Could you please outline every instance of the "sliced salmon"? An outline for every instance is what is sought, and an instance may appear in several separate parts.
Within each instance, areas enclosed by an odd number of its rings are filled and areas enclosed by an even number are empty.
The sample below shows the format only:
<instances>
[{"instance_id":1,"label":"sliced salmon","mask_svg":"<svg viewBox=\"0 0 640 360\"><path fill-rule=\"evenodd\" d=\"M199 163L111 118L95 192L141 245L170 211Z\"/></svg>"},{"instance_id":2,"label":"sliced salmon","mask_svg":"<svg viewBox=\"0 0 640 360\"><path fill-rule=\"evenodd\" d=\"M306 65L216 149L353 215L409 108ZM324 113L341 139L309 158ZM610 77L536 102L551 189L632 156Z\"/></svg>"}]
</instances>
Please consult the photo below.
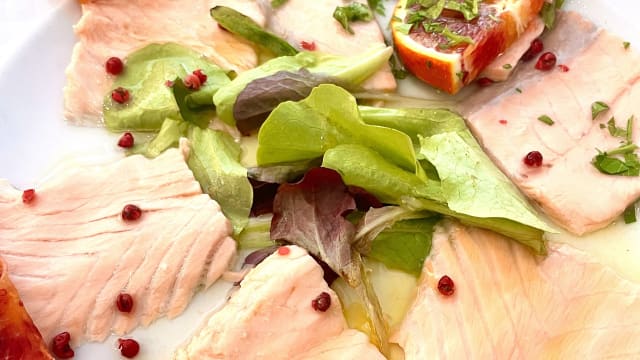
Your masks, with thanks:
<instances>
[{"instance_id":1,"label":"sliced salmon","mask_svg":"<svg viewBox=\"0 0 640 360\"><path fill-rule=\"evenodd\" d=\"M535 17L530 23L520 37L499 56L486 67L477 78L487 78L493 81L505 81L515 69L520 60L530 47L532 41L539 37L545 29L544 23L540 17Z\"/></svg>"},{"instance_id":2,"label":"sliced salmon","mask_svg":"<svg viewBox=\"0 0 640 360\"><path fill-rule=\"evenodd\" d=\"M406 359L605 359L619 358L631 359L640 357L640 285L621 278L610 268L591 260L584 254L566 245L550 244L549 255L545 258L535 257L524 247L504 237L485 230L465 227L453 222L447 222L435 230L432 252L425 262L416 299L397 333L391 338L404 349ZM449 275L455 281L455 293L449 297L442 296L437 289L439 277Z\"/></svg>"},{"instance_id":3,"label":"sliced salmon","mask_svg":"<svg viewBox=\"0 0 640 360\"><path fill-rule=\"evenodd\" d=\"M259 23L264 24L265 19L259 7L253 0L200 0L190 1L187 7L183 2L172 0L89 0L82 3L82 18L74 27L78 40L73 51L71 62L67 69L67 83L64 90L65 104L65 117L75 123L96 124L101 120L102 114L103 97L109 90L114 78L105 72L105 61L113 56L124 58L130 53L151 43L175 42L199 52L223 68L239 72L255 67L258 61L256 52L251 45L219 27L210 16L209 9L217 5L227 5L251 17Z\"/></svg>"},{"instance_id":4,"label":"sliced salmon","mask_svg":"<svg viewBox=\"0 0 640 360\"><path fill-rule=\"evenodd\" d=\"M640 115L637 105L640 101L640 55L624 48L622 39L598 29L575 13L561 14L556 30L544 39L545 50L557 53L558 64L567 65L569 72L558 68L545 72L534 69L534 62L524 64L509 81L486 88L467 101L463 112L473 133L499 167L530 198L558 223L575 234L581 234L601 228L612 222L631 203L640 197L640 177L611 176L600 173L591 163L598 149L607 150L620 146L620 139L612 136L600 126L614 116L620 127L625 127L628 117ZM529 151L540 151L544 160L541 168L529 168L522 161ZM591 105L597 101L603 101L611 107L611 111L600 114L596 120L592 120ZM555 122L551 127L537 119L544 114ZM640 133L636 120L633 139L636 145L640 139Z\"/></svg>"},{"instance_id":5,"label":"sliced salmon","mask_svg":"<svg viewBox=\"0 0 640 360\"><path fill-rule=\"evenodd\" d=\"M46 340L60 332L68 331L75 342L102 341L111 333L124 334L141 325L145 326L163 315L172 318L184 311L197 287L207 287L217 280L233 260L236 249L230 222L224 217L218 204L201 191L179 150L172 148L153 160L138 156L132 156L111 164L70 168L60 171L45 184L36 189L36 198L31 204L23 204L21 192L12 188L5 182L0 184L0 252L12 270L10 276L21 295L26 308ZM134 308L130 314L120 313L114 303L121 292L129 293L134 298ZM126 204L136 204L142 211L142 217L134 221L124 221L121 214Z\"/></svg>"},{"instance_id":6,"label":"sliced salmon","mask_svg":"<svg viewBox=\"0 0 640 360\"><path fill-rule=\"evenodd\" d=\"M49 352L45 343L39 331L24 307L17 290L9 278L8 266L0 256L0 359L12 360L13 359L46 360L53 359Z\"/></svg>"},{"instance_id":7,"label":"sliced salmon","mask_svg":"<svg viewBox=\"0 0 640 360\"><path fill-rule=\"evenodd\" d=\"M311 50L330 54L350 56L365 52L372 47L386 44L380 25L374 20L366 22L358 21L351 23L353 34L344 29L340 23L333 18L333 13L337 6L344 6L345 2L341 0L310 1L306 0L289 0L274 9L268 0L260 0L267 11L267 28L301 50ZM385 64L383 68L362 84L363 88L370 90L389 91L395 90L397 85L389 65Z\"/></svg>"},{"instance_id":8,"label":"sliced salmon","mask_svg":"<svg viewBox=\"0 0 640 360\"><path fill-rule=\"evenodd\" d=\"M289 245L285 254L277 251L248 273L227 304L209 318L203 328L196 333L185 346L176 352L175 358L180 360L193 359L239 359L268 360L289 359L335 359L332 355L340 354L340 359L385 359L363 333L348 329L338 298L323 279L323 270L304 249ZM331 306L324 312L313 310L312 301L325 291L331 298Z\"/></svg>"}]
</instances>

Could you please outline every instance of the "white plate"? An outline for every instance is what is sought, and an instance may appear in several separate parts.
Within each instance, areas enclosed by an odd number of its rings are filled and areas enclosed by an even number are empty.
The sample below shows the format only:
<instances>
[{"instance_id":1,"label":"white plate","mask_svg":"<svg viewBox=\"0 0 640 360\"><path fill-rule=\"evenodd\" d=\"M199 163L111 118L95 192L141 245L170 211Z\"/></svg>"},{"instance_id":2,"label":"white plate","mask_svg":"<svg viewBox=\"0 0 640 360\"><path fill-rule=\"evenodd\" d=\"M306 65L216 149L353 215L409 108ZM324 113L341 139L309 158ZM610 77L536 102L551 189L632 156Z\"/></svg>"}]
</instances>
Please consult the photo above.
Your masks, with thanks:
<instances>
[{"instance_id":1,"label":"white plate","mask_svg":"<svg viewBox=\"0 0 640 360\"><path fill-rule=\"evenodd\" d=\"M121 155L115 145L116 136L102 129L73 127L64 123L62 116L62 90L65 80L64 70L68 63L75 40L72 27L81 14L77 0L2 0L0 6L0 19L3 36L11 37L13 33L5 31L14 28L14 24L22 24L30 12L11 12L11 9L38 9L42 19L16 48L0 48L3 54L0 58L0 155L0 177L6 177L18 188L34 187L57 161L81 154L101 154L108 158ZM161 319L147 329L136 330L131 336L139 340L143 347L138 359L167 359L175 348L196 326L205 313L221 304L229 284L220 283L207 292L199 293L184 314L172 321ZM635 264L640 256L640 245L632 239L640 239L640 224L630 226L615 226L582 239L577 239L567 236L555 236L555 240L566 241L593 254L597 258L614 266L624 276L640 282L640 265ZM614 5L608 0L567 0L566 8L579 11L598 24L609 29L640 46L640 25L635 18L640 11L640 3L632 0L616 0ZM109 359L120 358L115 348L115 337L102 344L88 344L76 350L76 359ZM44 16L43 9L54 8ZM12 43L4 40L0 45Z\"/></svg>"}]
</instances>

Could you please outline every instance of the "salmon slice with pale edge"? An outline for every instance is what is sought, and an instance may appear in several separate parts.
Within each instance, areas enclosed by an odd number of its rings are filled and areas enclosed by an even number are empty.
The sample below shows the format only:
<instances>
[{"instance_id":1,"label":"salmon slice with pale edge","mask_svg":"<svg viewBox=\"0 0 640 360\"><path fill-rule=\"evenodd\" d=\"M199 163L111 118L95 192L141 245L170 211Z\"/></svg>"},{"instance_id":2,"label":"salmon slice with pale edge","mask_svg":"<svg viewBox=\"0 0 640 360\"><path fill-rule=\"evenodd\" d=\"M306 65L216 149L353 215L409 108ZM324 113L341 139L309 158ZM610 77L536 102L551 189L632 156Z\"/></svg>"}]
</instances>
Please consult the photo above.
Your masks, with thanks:
<instances>
[{"instance_id":1,"label":"salmon slice with pale edge","mask_svg":"<svg viewBox=\"0 0 640 360\"><path fill-rule=\"evenodd\" d=\"M584 254L566 245L551 244L547 258L536 257L524 247L513 241L489 231L462 226L454 222L445 222L435 229L432 251L424 264L417 296L400 328L391 338L404 349L406 360L439 359L582 359L640 358L640 285L621 278L610 268L591 260ZM449 275L455 281L455 293L448 298L437 291L437 283L442 275Z\"/></svg>"},{"instance_id":2,"label":"salmon slice with pale edge","mask_svg":"<svg viewBox=\"0 0 640 360\"><path fill-rule=\"evenodd\" d=\"M560 225L575 234L583 234L606 226L622 213L626 207L640 197L640 177L613 176L600 173L591 163L598 149L609 150L619 147L621 139L613 137L600 126L614 116L619 126L625 128L628 117L639 116L640 92L640 55L623 48L623 40L604 31L598 30L575 13L561 15L557 28L544 41L546 50L558 53L558 63L569 67L568 73L556 68L548 72L535 71L533 63L526 63L511 80L497 86L491 86L469 99L463 112L472 131L489 155L514 183ZM533 150L543 153L544 162L541 168L528 168L523 162L524 155ZM596 121L592 120L591 105L597 101L603 101L611 107L611 111L600 114ZM551 127L537 119L544 114L556 122ZM633 140L638 144L640 137L637 120L634 125ZM573 39L571 44L565 41L569 35Z\"/></svg>"},{"instance_id":3,"label":"salmon slice with pale edge","mask_svg":"<svg viewBox=\"0 0 640 360\"><path fill-rule=\"evenodd\" d=\"M253 47L247 42L220 28L210 15L209 9L217 5L223 5L231 7L251 17L260 24L264 24L265 20L260 8L253 0L196 0L188 3L172 0L89 0L82 4L82 17L74 29L79 41L74 47L71 62L66 71L67 81L64 91L65 105L64 114L67 119L75 123L97 124L102 118L103 98L110 88L114 78L105 72L105 62L114 55L123 59L132 52L152 43L161 43L174 42L190 48L200 53L224 69L234 70L240 72L255 67L258 63L257 55Z\"/></svg>"},{"instance_id":4,"label":"salmon slice with pale edge","mask_svg":"<svg viewBox=\"0 0 640 360\"><path fill-rule=\"evenodd\" d=\"M198 286L208 287L220 277L235 257L236 248L230 223L224 216L218 204L202 192L178 149L170 149L152 161L139 155L129 157L108 165L77 167L59 171L36 191L36 200L30 204L22 204L22 192L11 188L7 182L0 182L0 252L12 270L11 277L22 296L25 305L46 340L63 331L68 331L75 342L102 341L112 333L124 335L140 325L146 326L163 315L172 318L184 311ZM131 314L120 313L115 305L116 298L123 291L133 296L135 304ZM142 209L142 217L135 221L123 221L121 213L125 204L135 204Z\"/></svg>"},{"instance_id":5,"label":"salmon slice with pale edge","mask_svg":"<svg viewBox=\"0 0 640 360\"><path fill-rule=\"evenodd\" d=\"M288 245L289 253L284 255L276 251L248 273L228 302L208 319L205 324L186 345L176 352L175 359L185 360L190 359L250 359L254 360L263 359L275 360L282 359L385 359L363 334L347 328L338 297L323 279L323 270L303 248ZM312 301L324 291L331 296L331 305L325 313L312 309Z\"/></svg>"},{"instance_id":6,"label":"salmon slice with pale edge","mask_svg":"<svg viewBox=\"0 0 640 360\"><path fill-rule=\"evenodd\" d=\"M333 13L337 6L344 6L345 2L338 0L311 1L305 0L289 0L276 8L272 8L269 0L260 0L267 12L267 26L269 30L281 37L300 50L305 50L301 43L314 44L316 51L329 54L349 56L365 52L375 46L385 45L384 35L377 22L373 20L367 22L355 21L350 24L354 34L348 33L337 20L333 18ZM385 64L379 71L363 83L362 87L367 90L392 91L396 90L397 84L389 65Z\"/></svg>"},{"instance_id":7,"label":"salmon slice with pale edge","mask_svg":"<svg viewBox=\"0 0 640 360\"><path fill-rule=\"evenodd\" d=\"M539 17L535 17L531 22L519 38L505 50L505 52L498 57L485 68L477 78L487 78L496 81L505 81L511 74L515 70L516 66L522 57L528 50L532 41L541 35L545 28L544 22Z\"/></svg>"}]
</instances>

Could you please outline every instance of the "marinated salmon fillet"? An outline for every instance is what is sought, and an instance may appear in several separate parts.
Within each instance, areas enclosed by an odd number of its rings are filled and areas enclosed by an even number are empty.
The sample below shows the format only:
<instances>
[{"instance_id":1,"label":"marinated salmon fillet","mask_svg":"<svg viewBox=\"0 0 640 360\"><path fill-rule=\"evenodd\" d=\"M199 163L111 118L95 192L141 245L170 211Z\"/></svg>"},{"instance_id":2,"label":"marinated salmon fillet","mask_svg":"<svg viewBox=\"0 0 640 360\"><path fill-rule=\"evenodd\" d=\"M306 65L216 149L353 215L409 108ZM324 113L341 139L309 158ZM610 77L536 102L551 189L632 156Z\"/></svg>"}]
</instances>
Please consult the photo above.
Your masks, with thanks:
<instances>
[{"instance_id":1,"label":"marinated salmon fillet","mask_svg":"<svg viewBox=\"0 0 640 360\"><path fill-rule=\"evenodd\" d=\"M69 331L74 342L88 341L103 341L110 333L125 334L140 325L146 326L163 315L173 319L185 309L194 293L201 286L208 287L224 273L235 256L236 248L230 223L224 216L218 204L203 193L186 164L182 153L176 149L170 149L152 161L139 155L132 156L107 165L66 168L36 190L36 198L30 203L23 203L22 192L11 188L6 182L0 183L0 252L12 271L10 276L21 295L26 308L47 341L60 332ZM129 293L134 299L134 308L129 314L119 312L115 304L119 293ZM124 220L122 214L124 207L130 204L138 206L142 213L138 220Z\"/></svg>"},{"instance_id":2,"label":"marinated salmon fillet","mask_svg":"<svg viewBox=\"0 0 640 360\"><path fill-rule=\"evenodd\" d=\"M0 256L0 359L8 360L19 359L32 360L53 359L48 350L43 338L24 307L17 290L9 278L8 268L4 261Z\"/></svg>"},{"instance_id":3,"label":"marinated salmon fillet","mask_svg":"<svg viewBox=\"0 0 640 360\"><path fill-rule=\"evenodd\" d=\"M558 67L545 72L534 69L535 61L524 64L510 80L502 84L495 84L481 91L468 100L463 111L471 130L487 152L506 175L529 197L559 224L575 234L583 234L606 226L622 213L626 207L640 197L640 177L606 175L598 171L591 163L599 150L611 150L620 146L620 139L609 134L606 123L614 116L618 127L625 128L627 119L639 115L640 91L640 56L623 46L623 40L595 27L575 13L561 14L557 28L544 39L545 50L557 53L558 64L567 66L568 72ZM542 167L526 166L522 159L531 151L539 151L543 157ZM592 120L591 105L598 101L606 103L611 109ZM640 137L637 120L634 124L633 142L637 144ZM552 119L555 124L549 125L539 120L544 114Z\"/></svg>"},{"instance_id":4,"label":"marinated salmon fillet","mask_svg":"<svg viewBox=\"0 0 640 360\"><path fill-rule=\"evenodd\" d=\"M182 348L176 352L175 358L180 360L195 359L257 360L262 359L276 360L281 359L385 359L370 342L367 336L355 330L348 329L338 298L323 279L323 270L304 249L296 246L288 246L278 250L249 272L229 301L209 318L203 328ZM312 303L322 292L332 300L325 312L313 309Z\"/></svg>"},{"instance_id":5,"label":"marinated salmon fillet","mask_svg":"<svg viewBox=\"0 0 640 360\"><path fill-rule=\"evenodd\" d=\"M172 0L89 0L82 3L82 17L74 29L78 39L73 51L71 62L67 69L67 83L64 89L65 107L64 113L66 118L75 123L96 124L101 120L102 114L103 98L110 88L114 78L105 72L105 61L114 56L124 59L128 54L151 43L175 42L190 48L202 54L224 69L234 70L239 72L255 67L258 61L256 52L251 45L219 27L209 14L209 9L219 4L229 6L251 17L259 23L264 24L264 16L256 2L249 0L195 0L188 3Z\"/></svg>"},{"instance_id":6,"label":"marinated salmon fillet","mask_svg":"<svg viewBox=\"0 0 640 360\"><path fill-rule=\"evenodd\" d=\"M534 257L524 246L492 232L462 226L453 222L446 222L435 229L432 251L424 264L417 296L400 328L391 338L404 349L406 360L442 359L635 359L640 357L640 285L621 278L608 267L590 260L582 253L566 245L550 244L549 255L545 258ZM455 281L455 293L448 297L441 295L436 287L442 275L447 275Z\"/></svg>"},{"instance_id":7,"label":"marinated salmon fillet","mask_svg":"<svg viewBox=\"0 0 640 360\"><path fill-rule=\"evenodd\" d=\"M333 17L333 13L337 6L344 6L345 2L341 0L310 1L306 0L289 0L274 9L269 0L260 0L266 10L268 29L284 39L295 47L301 50L310 50L337 55L351 56L365 52L375 46L385 45L384 35L375 19L367 22L360 21L352 22L351 27L354 33L350 33ZM389 65L385 64L383 68L362 84L363 88L370 90L387 91L394 91L397 85Z\"/></svg>"},{"instance_id":8,"label":"marinated salmon fillet","mask_svg":"<svg viewBox=\"0 0 640 360\"><path fill-rule=\"evenodd\" d=\"M487 78L494 81L505 81L515 69L520 60L530 47L532 41L539 37L543 33L545 26L541 18L537 17L530 22L527 28L517 40L512 44L498 57L487 66L480 74L477 78Z\"/></svg>"}]
</instances>

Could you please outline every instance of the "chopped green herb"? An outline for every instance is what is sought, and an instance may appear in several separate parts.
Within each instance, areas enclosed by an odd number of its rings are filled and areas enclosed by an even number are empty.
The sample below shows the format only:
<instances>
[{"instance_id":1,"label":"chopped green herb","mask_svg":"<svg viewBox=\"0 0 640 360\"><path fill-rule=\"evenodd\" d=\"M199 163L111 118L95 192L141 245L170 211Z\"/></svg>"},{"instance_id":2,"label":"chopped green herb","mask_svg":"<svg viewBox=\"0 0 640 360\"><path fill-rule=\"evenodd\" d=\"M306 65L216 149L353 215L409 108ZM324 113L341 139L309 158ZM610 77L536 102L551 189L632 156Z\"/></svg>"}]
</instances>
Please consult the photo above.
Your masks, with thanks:
<instances>
[{"instance_id":1,"label":"chopped green herb","mask_svg":"<svg viewBox=\"0 0 640 360\"><path fill-rule=\"evenodd\" d=\"M522 93L522 90L519 88L515 88L515 91L519 93Z\"/></svg>"},{"instance_id":2,"label":"chopped green herb","mask_svg":"<svg viewBox=\"0 0 640 360\"><path fill-rule=\"evenodd\" d=\"M602 124L599 124L600 129L605 129L607 126L605 124L601 123Z\"/></svg>"},{"instance_id":3,"label":"chopped green herb","mask_svg":"<svg viewBox=\"0 0 640 360\"><path fill-rule=\"evenodd\" d=\"M397 31L403 34L408 35L413 27L413 24L407 23L400 23L395 25L394 24L396 31Z\"/></svg>"},{"instance_id":4,"label":"chopped green herb","mask_svg":"<svg viewBox=\"0 0 640 360\"><path fill-rule=\"evenodd\" d=\"M596 101L591 105L592 119L593 120L595 120L598 115L603 112L609 109L609 106L605 103L601 101Z\"/></svg>"},{"instance_id":5,"label":"chopped green herb","mask_svg":"<svg viewBox=\"0 0 640 360\"><path fill-rule=\"evenodd\" d=\"M421 22L425 20L434 20L438 18L444 9L460 12L467 21L472 20L479 16L479 0L409 0L406 5L406 9L408 10L407 22L412 23ZM416 5L420 5L417 10L413 10Z\"/></svg>"},{"instance_id":6,"label":"chopped green herb","mask_svg":"<svg viewBox=\"0 0 640 360\"><path fill-rule=\"evenodd\" d=\"M637 203L633 203L626 208L623 214L623 216L625 224L629 224L634 223L637 221L636 211L637 207Z\"/></svg>"},{"instance_id":7,"label":"chopped green herb","mask_svg":"<svg viewBox=\"0 0 640 360\"><path fill-rule=\"evenodd\" d=\"M512 65L510 64L504 64L502 67L507 70L512 69Z\"/></svg>"},{"instance_id":8,"label":"chopped green herb","mask_svg":"<svg viewBox=\"0 0 640 360\"><path fill-rule=\"evenodd\" d=\"M538 120L550 126L554 124L554 122L549 116L545 115L540 115L542 116L538 117Z\"/></svg>"},{"instance_id":9,"label":"chopped green herb","mask_svg":"<svg viewBox=\"0 0 640 360\"><path fill-rule=\"evenodd\" d=\"M640 176L640 160L635 152L638 146L634 144L625 144L625 145L607 152L598 151L598 155L595 156L592 163L600 172L610 175L633 176ZM622 160L617 156L622 155Z\"/></svg>"},{"instance_id":10,"label":"chopped green herb","mask_svg":"<svg viewBox=\"0 0 640 360\"><path fill-rule=\"evenodd\" d=\"M626 129L621 128L616 126L614 117L612 117L607 123L607 128L611 136L622 138L626 138L628 134Z\"/></svg>"},{"instance_id":11,"label":"chopped green herb","mask_svg":"<svg viewBox=\"0 0 640 360\"><path fill-rule=\"evenodd\" d=\"M623 46L625 50L629 49L630 45L630 42L626 41L624 41L623 44Z\"/></svg>"},{"instance_id":12,"label":"chopped green herb","mask_svg":"<svg viewBox=\"0 0 640 360\"><path fill-rule=\"evenodd\" d=\"M271 6L274 8L276 8L282 5L288 1L286 0L271 0Z\"/></svg>"},{"instance_id":13,"label":"chopped green herb","mask_svg":"<svg viewBox=\"0 0 640 360\"><path fill-rule=\"evenodd\" d=\"M464 43L470 44L474 43L473 39L467 36L460 35L450 30L446 25L439 23L432 23L424 22L422 24L425 32L430 33L439 34L443 36L448 42L444 44L438 44L438 48L445 49L457 46Z\"/></svg>"},{"instance_id":14,"label":"chopped green herb","mask_svg":"<svg viewBox=\"0 0 640 360\"><path fill-rule=\"evenodd\" d=\"M466 0L462 1L454 0L447 0L444 7L446 9L460 12L464 17L467 21L472 20L479 15L479 4L480 0Z\"/></svg>"},{"instance_id":15,"label":"chopped green herb","mask_svg":"<svg viewBox=\"0 0 640 360\"><path fill-rule=\"evenodd\" d=\"M357 2L353 2L345 6L337 6L334 11L333 16L342 26L345 30L354 35L354 30L350 27L350 23L356 21L369 21L373 19L373 15L371 11L368 6Z\"/></svg>"},{"instance_id":16,"label":"chopped green herb","mask_svg":"<svg viewBox=\"0 0 640 360\"><path fill-rule=\"evenodd\" d=\"M461 71L459 72L457 72L456 75L458 78L458 79L462 81L464 77L464 73Z\"/></svg>"}]
</instances>

